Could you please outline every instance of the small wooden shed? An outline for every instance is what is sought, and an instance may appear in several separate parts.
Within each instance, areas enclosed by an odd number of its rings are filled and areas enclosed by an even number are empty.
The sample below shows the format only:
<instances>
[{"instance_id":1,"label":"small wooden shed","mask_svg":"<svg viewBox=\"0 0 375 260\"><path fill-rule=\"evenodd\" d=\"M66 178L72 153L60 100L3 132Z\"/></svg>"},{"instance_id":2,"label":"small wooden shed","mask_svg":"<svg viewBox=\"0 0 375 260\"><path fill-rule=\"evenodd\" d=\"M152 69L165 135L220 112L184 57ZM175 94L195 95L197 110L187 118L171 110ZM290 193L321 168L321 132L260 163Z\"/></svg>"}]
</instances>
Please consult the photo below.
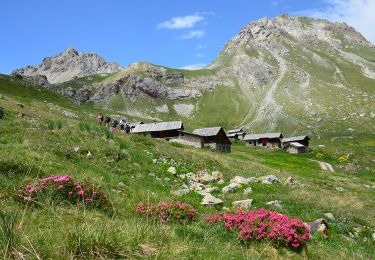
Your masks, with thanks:
<instances>
[{"instance_id":1,"label":"small wooden shed","mask_svg":"<svg viewBox=\"0 0 375 260\"><path fill-rule=\"evenodd\" d=\"M282 145L284 149L291 153L297 153L308 152L309 150L309 144L310 138L307 136L296 136L292 137L284 138L282 140Z\"/></svg>"},{"instance_id":2,"label":"small wooden shed","mask_svg":"<svg viewBox=\"0 0 375 260\"><path fill-rule=\"evenodd\" d=\"M246 134L244 130L242 129L232 129L227 132L227 137L231 139L239 140L243 140L243 138L244 138Z\"/></svg>"},{"instance_id":3,"label":"small wooden shed","mask_svg":"<svg viewBox=\"0 0 375 260\"><path fill-rule=\"evenodd\" d=\"M283 136L281 132L276 132L278 133L272 133L256 134L246 135L243 140L247 142L247 146L251 146L255 147L259 146L268 148L272 149L281 148L281 140Z\"/></svg>"},{"instance_id":4,"label":"small wooden shed","mask_svg":"<svg viewBox=\"0 0 375 260\"><path fill-rule=\"evenodd\" d=\"M155 138L177 138L179 135L180 131L184 129L182 121L172 121L170 122L157 122L145 124L138 124L133 128L132 133L139 134L141 134L148 137Z\"/></svg>"},{"instance_id":5,"label":"small wooden shed","mask_svg":"<svg viewBox=\"0 0 375 260\"><path fill-rule=\"evenodd\" d=\"M309 137L305 135L306 136L297 136L285 138L282 139L282 144L284 148L288 147L291 142L296 142L308 147L309 147L309 143L310 139Z\"/></svg>"},{"instance_id":6,"label":"small wooden shed","mask_svg":"<svg viewBox=\"0 0 375 260\"><path fill-rule=\"evenodd\" d=\"M230 153L231 151L231 141L230 141L222 127L212 127L208 128L195 129L192 133L188 133L181 132L180 138L186 141L201 145L201 147L210 147L215 150Z\"/></svg>"}]
</instances>

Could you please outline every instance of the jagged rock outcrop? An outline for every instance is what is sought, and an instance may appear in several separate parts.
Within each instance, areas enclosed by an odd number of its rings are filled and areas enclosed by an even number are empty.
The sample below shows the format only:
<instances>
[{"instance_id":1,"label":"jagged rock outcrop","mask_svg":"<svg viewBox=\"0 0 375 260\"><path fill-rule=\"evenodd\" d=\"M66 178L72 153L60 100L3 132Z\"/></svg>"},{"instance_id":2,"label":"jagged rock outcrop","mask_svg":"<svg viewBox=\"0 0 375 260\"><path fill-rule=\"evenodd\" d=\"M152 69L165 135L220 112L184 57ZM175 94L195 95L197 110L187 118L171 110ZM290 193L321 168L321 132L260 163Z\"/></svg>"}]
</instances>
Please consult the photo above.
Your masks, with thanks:
<instances>
[{"instance_id":1,"label":"jagged rock outcrop","mask_svg":"<svg viewBox=\"0 0 375 260\"><path fill-rule=\"evenodd\" d=\"M118 64L110 63L95 53L87 53L79 52L73 48L69 48L56 56L44 58L41 65L35 66L27 66L27 67L15 70L12 74L14 75L31 76L45 75L50 83L60 83L68 81L77 77L81 77L104 73L111 73L119 71L121 68Z\"/></svg>"}]
</instances>

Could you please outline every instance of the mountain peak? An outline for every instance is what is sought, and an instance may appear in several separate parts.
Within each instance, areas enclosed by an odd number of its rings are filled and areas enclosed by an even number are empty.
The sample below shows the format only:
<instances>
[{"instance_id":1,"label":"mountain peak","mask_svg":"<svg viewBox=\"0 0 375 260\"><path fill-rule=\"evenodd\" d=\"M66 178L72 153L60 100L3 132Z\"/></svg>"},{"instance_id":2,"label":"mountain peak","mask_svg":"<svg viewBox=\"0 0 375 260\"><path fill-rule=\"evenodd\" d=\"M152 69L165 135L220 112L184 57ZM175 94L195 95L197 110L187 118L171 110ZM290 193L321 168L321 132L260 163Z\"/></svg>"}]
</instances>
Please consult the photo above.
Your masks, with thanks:
<instances>
[{"instance_id":1,"label":"mountain peak","mask_svg":"<svg viewBox=\"0 0 375 260\"><path fill-rule=\"evenodd\" d=\"M74 47L69 47L63 52L51 57L44 58L41 64L37 66L29 66L15 70L11 73L26 76L45 75L50 83L61 83L77 77L83 77L96 74L109 73L113 73L122 69L118 64L109 62L95 53L90 53L78 52Z\"/></svg>"},{"instance_id":2,"label":"mountain peak","mask_svg":"<svg viewBox=\"0 0 375 260\"><path fill-rule=\"evenodd\" d=\"M74 56L79 54L77 50L76 49L72 47L69 47L62 53L66 55Z\"/></svg>"},{"instance_id":3,"label":"mountain peak","mask_svg":"<svg viewBox=\"0 0 375 260\"><path fill-rule=\"evenodd\" d=\"M273 18L264 17L248 24L241 29L239 33L235 36L224 46L223 53L233 53L238 47L255 44L257 42L267 41L276 43L282 40L292 40L297 42L300 44L306 44L313 45L324 44L337 49L340 49L347 45L358 47L373 47L373 45L368 41L358 32L354 28L349 26L345 23L331 22L327 20L298 16L293 16L286 14L284 14Z\"/></svg>"}]
</instances>

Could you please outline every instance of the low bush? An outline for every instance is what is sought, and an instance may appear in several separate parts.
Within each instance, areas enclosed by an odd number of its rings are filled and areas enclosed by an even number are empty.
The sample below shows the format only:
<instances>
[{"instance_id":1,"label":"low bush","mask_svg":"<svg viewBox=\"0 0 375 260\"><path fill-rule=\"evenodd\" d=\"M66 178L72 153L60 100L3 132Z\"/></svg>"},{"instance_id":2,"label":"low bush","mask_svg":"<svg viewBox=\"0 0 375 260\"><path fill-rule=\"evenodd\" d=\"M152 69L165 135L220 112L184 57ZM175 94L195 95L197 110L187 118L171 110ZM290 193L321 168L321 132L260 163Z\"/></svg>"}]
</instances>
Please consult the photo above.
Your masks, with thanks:
<instances>
[{"instance_id":1,"label":"low bush","mask_svg":"<svg viewBox=\"0 0 375 260\"><path fill-rule=\"evenodd\" d=\"M270 241L278 246L284 246L296 249L303 247L310 238L310 229L303 221L296 219L290 219L288 216L274 212L262 208L257 210L246 212L242 210L238 210L234 214L226 213L222 213L204 217L204 221L215 223L224 223L225 228L229 231L234 231L238 233L238 237L241 241L245 242L266 240Z\"/></svg>"},{"instance_id":2,"label":"low bush","mask_svg":"<svg viewBox=\"0 0 375 260\"><path fill-rule=\"evenodd\" d=\"M159 220L163 222L190 222L196 220L197 212L191 205L180 202L169 202L163 201L158 204L140 203L136 206L136 211L139 215L144 216L150 219L155 220Z\"/></svg>"},{"instance_id":3,"label":"low bush","mask_svg":"<svg viewBox=\"0 0 375 260\"><path fill-rule=\"evenodd\" d=\"M60 203L83 204L89 207L101 209L110 209L110 204L106 194L96 185L88 183L79 183L75 181L69 176L50 176L50 177L39 179L38 182L29 184L25 187L21 187L17 192L15 196L16 200L22 203L25 203L39 205L49 200L55 203Z\"/></svg>"}]
</instances>

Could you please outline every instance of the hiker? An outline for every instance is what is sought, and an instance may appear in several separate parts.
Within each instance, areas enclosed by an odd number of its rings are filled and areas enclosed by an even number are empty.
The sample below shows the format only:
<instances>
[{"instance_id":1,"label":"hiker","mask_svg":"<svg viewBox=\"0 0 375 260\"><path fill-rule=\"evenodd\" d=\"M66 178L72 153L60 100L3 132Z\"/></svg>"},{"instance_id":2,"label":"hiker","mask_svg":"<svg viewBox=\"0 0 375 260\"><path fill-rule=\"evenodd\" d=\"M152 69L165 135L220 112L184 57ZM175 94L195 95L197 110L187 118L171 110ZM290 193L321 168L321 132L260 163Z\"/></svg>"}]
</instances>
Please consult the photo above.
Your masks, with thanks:
<instances>
[{"instance_id":1,"label":"hiker","mask_svg":"<svg viewBox=\"0 0 375 260\"><path fill-rule=\"evenodd\" d=\"M101 113L99 113L98 120L99 126L103 126L102 125L104 118L103 114Z\"/></svg>"},{"instance_id":2,"label":"hiker","mask_svg":"<svg viewBox=\"0 0 375 260\"><path fill-rule=\"evenodd\" d=\"M116 117L114 117L112 124L112 126L115 130L117 127L117 126L119 123Z\"/></svg>"},{"instance_id":3,"label":"hiker","mask_svg":"<svg viewBox=\"0 0 375 260\"><path fill-rule=\"evenodd\" d=\"M130 132L131 127L130 126L127 121L126 123L125 121L125 130L126 134L129 134Z\"/></svg>"},{"instance_id":4,"label":"hiker","mask_svg":"<svg viewBox=\"0 0 375 260\"><path fill-rule=\"evenodd\" d=\"M125 131L125 123L126 121L122 118L121 117L120 124L120 129L123 134Z\"/></svg>"},{"instance_id":5,"label":"hiker","mask_svg":"<svg viewBox=\"0 0 375 260\"><path fill-rule=\"evenodd\" d=\"M105 122L107 129L109 129L111 121L111 118L109 116L105 116Z\"/></svg>"}]
</instances>

